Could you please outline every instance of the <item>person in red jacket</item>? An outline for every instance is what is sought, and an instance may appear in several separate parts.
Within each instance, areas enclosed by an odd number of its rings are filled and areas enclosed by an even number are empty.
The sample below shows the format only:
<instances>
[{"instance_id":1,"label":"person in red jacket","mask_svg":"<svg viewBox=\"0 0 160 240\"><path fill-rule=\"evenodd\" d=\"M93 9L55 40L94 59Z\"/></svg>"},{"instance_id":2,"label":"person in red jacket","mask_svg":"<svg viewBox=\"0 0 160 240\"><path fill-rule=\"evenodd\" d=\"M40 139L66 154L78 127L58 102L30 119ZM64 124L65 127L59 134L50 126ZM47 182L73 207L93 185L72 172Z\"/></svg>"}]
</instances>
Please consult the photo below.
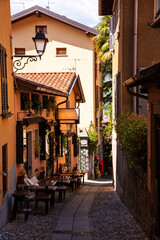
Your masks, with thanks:
<instances>
[{"instance_id":1,"label":"person in red jacket","mask_svg":"<svg viewBox=\"0 0 160 240\"><path fill-rule=\"evenodd\" d=\"M104 169L103 158L100 154L99 163L99 169L102 175L104 175Z\"/></svg>"}]
</instances>

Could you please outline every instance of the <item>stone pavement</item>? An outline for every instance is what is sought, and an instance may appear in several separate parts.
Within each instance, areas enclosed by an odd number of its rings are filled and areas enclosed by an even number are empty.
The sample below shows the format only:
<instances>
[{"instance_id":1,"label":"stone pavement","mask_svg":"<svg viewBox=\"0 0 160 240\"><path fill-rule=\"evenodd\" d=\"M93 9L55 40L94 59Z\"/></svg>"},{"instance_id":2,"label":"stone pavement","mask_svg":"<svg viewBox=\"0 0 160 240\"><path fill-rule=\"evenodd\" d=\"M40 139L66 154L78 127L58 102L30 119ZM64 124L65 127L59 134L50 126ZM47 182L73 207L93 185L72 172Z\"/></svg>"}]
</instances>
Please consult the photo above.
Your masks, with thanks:
<instances>
[{"instance_id":1,"label":"stone pavement","mask_svg":"<svg viewBox=\"0 0 160 240\"><path fill-rule=\"evenodd\" d=\"M122 203L112 187L112 181L90 181L88 180L85 185L77 194L65 207L61 213L60 217L57 224L53 235L52 240L114 240L118 239L125 240L146 240L148 239L123 203Z\"/></svg>"},{"instance_id":2,"label":"stone pavement","mask_svg":"<svg viewBox=\"0 0 160 240\"><path fill-rule=\"evenodd\" d=\"M72 201L68 203L62 211L53 235L52 240L82 240L91 240L90 227L88 215L90 207L92 203L96 193L97 189L97 187L93 188L90 186L85 186L79 190L76 195L72 200Z\"/></svg>"},{"instance_id":3,"label":"stone pavement","mask_svg":"<svg viewBox=\"0 0 160 240\"><path fill-rule=\"evenodd\" d=\"M15 221L7 224L2 228L0 230L0 240L73 240L148 240L144 233L123 203L120 200L118 196L112 187L112 182L106 179L98 181L87 181L75 192L67 191L66 195L66 199L59 203L56 200L55 207L47 216L43 214L45 209L42 205L42 212L38 214L30 215L28 221L24 223L24 214L18 214Z\"/></svg>"}]
</instances>

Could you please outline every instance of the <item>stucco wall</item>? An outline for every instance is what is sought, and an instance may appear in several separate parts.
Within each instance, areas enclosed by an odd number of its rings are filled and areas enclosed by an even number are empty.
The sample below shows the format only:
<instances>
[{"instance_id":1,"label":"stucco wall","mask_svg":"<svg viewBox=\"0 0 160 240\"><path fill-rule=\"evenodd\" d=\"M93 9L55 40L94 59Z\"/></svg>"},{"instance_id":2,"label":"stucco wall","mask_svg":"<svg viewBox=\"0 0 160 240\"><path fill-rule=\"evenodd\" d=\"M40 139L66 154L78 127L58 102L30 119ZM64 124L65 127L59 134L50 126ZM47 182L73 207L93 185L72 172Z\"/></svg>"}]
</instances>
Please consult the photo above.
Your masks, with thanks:
<instances>
[{"instance_id":1,"label":"stucco wall","mask_svg":"<svg viewBox=\"0 0 160 240\"><path fill-rule=\"evenodd\" d=\"M4 224L7 219L8 214L10 207L11 209L10 201L7 199L11 198L11 194L14 190L15 186L15 181L11 181L16 178L15 177L15 163L16 159L15 152L16 147L14 122L14 116L13 114L10 118L6 119L2 119L1 115L0 118L0 156L2 156L2 146L6 144L7 142L7 187L8 191L4 198L3 199L2 182L2 157L0 157L0 227ZM11 45L11 28L10 5L10 1L8 0L2 0L0 3L0 45L1 43L4 48L6 48L7 58L7 69L8 91L8 99L9 111L14 114L14 89L12 73L12 65L11 56L12 52ZM2 110L1 91L1 83L0 85L0 114L2 114Z\"/></svg>"}]
</instances>

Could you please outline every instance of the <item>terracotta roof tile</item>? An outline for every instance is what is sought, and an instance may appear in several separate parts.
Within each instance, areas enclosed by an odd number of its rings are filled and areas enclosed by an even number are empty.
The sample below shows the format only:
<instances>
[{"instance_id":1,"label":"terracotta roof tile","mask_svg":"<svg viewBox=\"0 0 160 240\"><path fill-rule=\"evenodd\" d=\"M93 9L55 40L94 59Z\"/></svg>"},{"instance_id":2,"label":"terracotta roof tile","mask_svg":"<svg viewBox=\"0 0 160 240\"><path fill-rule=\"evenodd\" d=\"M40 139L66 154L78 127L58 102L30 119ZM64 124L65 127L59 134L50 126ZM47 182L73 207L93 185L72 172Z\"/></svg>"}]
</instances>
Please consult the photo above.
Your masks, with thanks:
<instances>
[{"instance_id":1,"label":"terracotta roof tile","mask_svg":"<svg viewBox=\"0 0 160 240\"><path fill-rule=\"evenodd\" d=\"M76 76L75 72L55 72L51 73L16 73L15 76L28 80L32 81L35 83L43 85L47 87L50 87L56 90L60 91L64 93L69 93L69 91L74 80L75 80Z\"/></svg>"}]
</instances>

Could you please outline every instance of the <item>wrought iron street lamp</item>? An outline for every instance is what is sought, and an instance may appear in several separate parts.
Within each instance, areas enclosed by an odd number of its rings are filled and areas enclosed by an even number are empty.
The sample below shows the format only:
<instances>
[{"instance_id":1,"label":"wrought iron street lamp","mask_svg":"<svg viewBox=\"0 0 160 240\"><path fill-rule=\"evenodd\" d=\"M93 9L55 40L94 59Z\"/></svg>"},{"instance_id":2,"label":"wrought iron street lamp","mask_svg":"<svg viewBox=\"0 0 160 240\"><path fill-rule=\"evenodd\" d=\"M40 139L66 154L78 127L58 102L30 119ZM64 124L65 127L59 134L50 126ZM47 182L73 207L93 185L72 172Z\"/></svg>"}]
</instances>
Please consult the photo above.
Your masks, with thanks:
<instances>
[{"instance_id":1,"label":"wrought iron street lamp","mask_svg":"<svg viewBox=\"0 0 160 240\"><path fill-rule=\"evenodd\" d=\"M12 58L18 58L16 57L20 58L18 59L13 62L13 66L15 70L16 73L18 70L22 70L28 62L38 61L37 60L39 57L41 60L41 57L45 51L46 45L48 41L48 40L45 36L45 34L41 31L39 31L34 38L32 38L35 44L35 47L38 55L21 55L15 54L17 55L12 56ZM24 62L22 62L25 57L26 61Z\"/></svg>"},{"instance_id":2,"label":"wrought iron street lamp","mask_svg":"<svg viewBox=\"0 0 160 240\"><path fill-rule=\"evenodd\" d=\"M45 34L43 33L41 32L43 31L39 31L36 35L35 38L32 38L35 44L35 47L39 57L41 58L41 57L45 51L46 45L48 41L48 40L49 39L45 38Z\"/></svg>"}]
</instances>

